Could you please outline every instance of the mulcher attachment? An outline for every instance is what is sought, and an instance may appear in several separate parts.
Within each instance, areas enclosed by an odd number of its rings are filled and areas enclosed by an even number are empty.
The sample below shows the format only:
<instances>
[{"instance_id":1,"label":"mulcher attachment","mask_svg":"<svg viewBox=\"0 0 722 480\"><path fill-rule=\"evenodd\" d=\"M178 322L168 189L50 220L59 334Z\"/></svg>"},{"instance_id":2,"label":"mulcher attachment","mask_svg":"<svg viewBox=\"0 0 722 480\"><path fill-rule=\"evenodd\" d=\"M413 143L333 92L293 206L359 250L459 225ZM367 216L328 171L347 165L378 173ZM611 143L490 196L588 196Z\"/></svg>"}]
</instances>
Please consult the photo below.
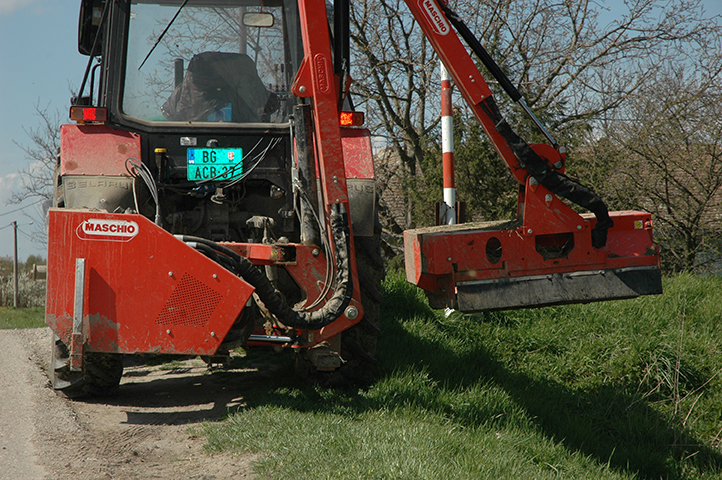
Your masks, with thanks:
<instances>
[{"instance_id":1,"label":"mulcher attachment","mask_svg":"<svg viewBox=\"0 0 722 480\"><path fill-rule=\"evenodd\" d=\"M546 205L536 205L538 220L533 225L527 220L534 216L527 196L525 222L487 222L425 228L405 231L406 266L407 280L426 290L433 308L450 307L465 312L538 307L552 305L630 298L661 293L662 288L658 249L653 245L651 218L648 213L628 211L609 213L615 225L608 230L607 245L600 249L592 247L592 234L597 219L591 215L579 215L554 197ZM562 218L569 228L557 225Z\"/></svg>"}]
</instances>

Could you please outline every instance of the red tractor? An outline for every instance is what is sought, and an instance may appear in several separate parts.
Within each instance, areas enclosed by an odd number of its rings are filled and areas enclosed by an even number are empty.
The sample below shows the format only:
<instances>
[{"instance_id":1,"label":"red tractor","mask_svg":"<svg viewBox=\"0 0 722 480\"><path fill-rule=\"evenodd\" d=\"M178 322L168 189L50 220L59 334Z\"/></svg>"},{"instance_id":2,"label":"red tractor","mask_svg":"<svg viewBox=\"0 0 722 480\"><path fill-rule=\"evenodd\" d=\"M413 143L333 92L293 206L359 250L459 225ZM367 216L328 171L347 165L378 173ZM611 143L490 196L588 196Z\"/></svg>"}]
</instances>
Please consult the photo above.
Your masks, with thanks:
<instances>
[{"instance_id":1,"label":"red tractor","mask_svg":"<svg viewBox=\"0 0 722 480\"><path fill-rule=\"evenodd\" d=\"M52 372L54 388L69 396L117 392L125 354L200 355L212 361L238 346L282 346L294 351L297 368L312 380L330 385L370 383L380 329L382 265L371 137L350 97L348 0L335 0L332 10L323 0L82 0L78 49L89 58L82 86L69 111L73 125L63 125L49 228L46 321L54 333ZM527 145L504 121L485 81L459 37L463 38L510 95L534 118L517 91L454 12L436 0L406 0L411 11L519 184L519 213L517 221L433 227L405 232L407 279L425 290L435 308L450 307L466 312L634 297L662 292L658 250L653 246L650 215L639 212L609 212L599 197L564 175L564 151L537 121L550 143ZM558 198L563 197L594 213L581 216Z\"/></svg>"}]
</instances>

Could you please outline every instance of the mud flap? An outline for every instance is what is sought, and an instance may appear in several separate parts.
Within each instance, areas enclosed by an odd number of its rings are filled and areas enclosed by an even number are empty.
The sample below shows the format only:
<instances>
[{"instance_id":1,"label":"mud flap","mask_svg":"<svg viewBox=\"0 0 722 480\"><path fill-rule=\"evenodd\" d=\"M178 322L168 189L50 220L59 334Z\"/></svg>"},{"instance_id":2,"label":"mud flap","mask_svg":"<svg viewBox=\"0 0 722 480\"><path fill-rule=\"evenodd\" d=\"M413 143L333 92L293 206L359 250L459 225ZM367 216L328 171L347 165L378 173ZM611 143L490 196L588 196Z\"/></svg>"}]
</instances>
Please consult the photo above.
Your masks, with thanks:
<instances>
[{"instance_id":1,"label":"mud flap","mask_svg":"<svg viewBox=\"0 0 722 480\"><path fill-rule=\"evenodd\" d=\"M457 283L457 310L464 312L473 312L524 308L633 298L642 295L662 294L661 272L657 267L647 266L577 272L495 279Z\"/></svg>"}]
</instances>

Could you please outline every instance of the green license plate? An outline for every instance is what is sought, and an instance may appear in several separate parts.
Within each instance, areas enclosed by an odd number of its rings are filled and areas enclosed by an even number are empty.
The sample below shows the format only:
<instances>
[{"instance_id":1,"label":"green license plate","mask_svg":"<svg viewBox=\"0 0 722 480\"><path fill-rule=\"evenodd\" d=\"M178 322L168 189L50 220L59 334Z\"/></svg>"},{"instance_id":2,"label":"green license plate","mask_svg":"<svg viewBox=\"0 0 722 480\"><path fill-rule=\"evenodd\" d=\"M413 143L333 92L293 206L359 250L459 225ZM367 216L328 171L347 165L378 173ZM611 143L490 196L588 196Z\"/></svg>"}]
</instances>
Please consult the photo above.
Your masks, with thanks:
<instances>
[{"instance_id":1,"label":"green license plate","mask_svg":"<svg viewBox=\"0 0 722 480\"><path fill-rule=\"evenodd\" d=\"M212 180L232 180L241 176L243 172L242 148L189 148L187 151L187 178L189 181Z\"/></svg>"}]
</instances>

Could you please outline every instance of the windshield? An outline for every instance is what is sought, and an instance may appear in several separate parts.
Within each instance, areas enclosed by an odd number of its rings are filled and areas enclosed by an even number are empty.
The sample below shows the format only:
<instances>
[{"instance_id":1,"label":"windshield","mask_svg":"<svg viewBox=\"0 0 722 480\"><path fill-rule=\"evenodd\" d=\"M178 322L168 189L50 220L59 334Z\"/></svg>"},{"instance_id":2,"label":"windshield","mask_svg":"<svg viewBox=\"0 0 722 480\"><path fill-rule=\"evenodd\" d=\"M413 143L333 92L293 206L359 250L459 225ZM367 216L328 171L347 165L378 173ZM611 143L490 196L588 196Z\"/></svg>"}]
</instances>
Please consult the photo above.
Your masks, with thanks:
<instances>
[{"instance_id":1,"label":"windshield","mask_svg":"<svg viewBox=\"0 0 722 480\"><path fill-rule=\"evenodd\" d=\"M227 1L189 0L186 4L165 0L160 4L142 1L132 3L131 8L122 109L125 114L147 121L222 122L245 123L271 122L276 123L287 122L293 105L289 90L302 56L296 1L263 2L264 6L250 5L248 1Z\"/></svg>"}]
</instances>

